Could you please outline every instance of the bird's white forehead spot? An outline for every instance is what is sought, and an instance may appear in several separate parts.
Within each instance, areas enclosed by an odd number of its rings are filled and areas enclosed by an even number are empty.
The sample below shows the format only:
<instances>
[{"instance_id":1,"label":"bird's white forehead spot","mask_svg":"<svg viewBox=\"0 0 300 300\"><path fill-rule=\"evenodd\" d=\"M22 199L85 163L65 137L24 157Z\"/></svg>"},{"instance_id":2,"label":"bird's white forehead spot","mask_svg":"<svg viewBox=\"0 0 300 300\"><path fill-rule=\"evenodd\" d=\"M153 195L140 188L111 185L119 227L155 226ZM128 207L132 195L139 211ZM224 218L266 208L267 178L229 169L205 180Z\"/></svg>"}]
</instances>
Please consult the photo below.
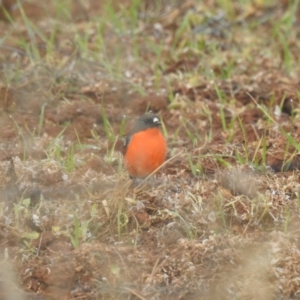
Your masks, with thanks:
<instances>
[{"instance_id":1,"label":"bird's white forehead spot","mask_svg":"<svg viewBox=\"0 0 300 300\"><path fill-rule=\"evenodd\" d=\"M156 117L153 118L153 123L158 123L159 121L160 120Z\"/></svg>"}]
</instances>

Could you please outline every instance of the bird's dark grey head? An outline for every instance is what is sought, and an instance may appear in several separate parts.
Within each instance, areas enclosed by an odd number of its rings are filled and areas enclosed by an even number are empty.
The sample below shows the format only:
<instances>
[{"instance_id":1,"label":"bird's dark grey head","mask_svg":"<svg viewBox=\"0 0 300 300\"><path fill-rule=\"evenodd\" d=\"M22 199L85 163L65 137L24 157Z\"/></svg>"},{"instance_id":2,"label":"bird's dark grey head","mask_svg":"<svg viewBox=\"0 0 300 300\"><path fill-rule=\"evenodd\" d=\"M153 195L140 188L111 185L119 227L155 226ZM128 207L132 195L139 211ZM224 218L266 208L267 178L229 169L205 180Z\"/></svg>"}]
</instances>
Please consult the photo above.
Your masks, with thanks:
<instances>
[{"instance_id":1,"label":"bird's dark grey head","mask_svg":"<svg viewBox=\"0 0 300 300\"><path fill-rule=\"evenodd\" d=\"M159 117L155 114L146 114L137 119L137 120L130 134L132 135L133 134L139 131L140 131L151 128L159 127L161 124Z\"/></svg>"},{"instance_id":2,"label":"bird's dark grey head","mask_svg":"<svg viewBox=\"0 0 300 300\"><path fill-rule=\"evenodd\" d=\"M156 128L160 126L161 124L159 117L155 114L146 114L137 119L133 128L129 134L124 140L124 145L123 152L124 156L127 150L127 147L130 142L132 135L140 131L142 131L151 128Z\"/></svg>"}]
</instances>

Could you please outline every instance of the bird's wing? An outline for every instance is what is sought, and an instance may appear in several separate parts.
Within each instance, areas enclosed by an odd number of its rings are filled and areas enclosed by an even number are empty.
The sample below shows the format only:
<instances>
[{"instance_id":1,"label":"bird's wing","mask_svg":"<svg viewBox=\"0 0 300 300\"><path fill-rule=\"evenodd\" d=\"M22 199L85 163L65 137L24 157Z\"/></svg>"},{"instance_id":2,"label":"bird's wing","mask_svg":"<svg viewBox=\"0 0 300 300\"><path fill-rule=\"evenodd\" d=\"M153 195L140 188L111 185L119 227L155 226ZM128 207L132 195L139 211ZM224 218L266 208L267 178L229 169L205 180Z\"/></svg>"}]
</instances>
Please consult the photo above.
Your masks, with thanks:
<instances>
[{"instance_id":1,"label":"bird's wing","mask_svg":"<svg viewBox=\"0 0 300 300\"><path fill-rule=\"evenodd\" d=\"M127 137L123 138L123 155L125 155L127 150L127 148L130 142L131 138L131 136L125 136Z\"/></svg>"}]
</instances>

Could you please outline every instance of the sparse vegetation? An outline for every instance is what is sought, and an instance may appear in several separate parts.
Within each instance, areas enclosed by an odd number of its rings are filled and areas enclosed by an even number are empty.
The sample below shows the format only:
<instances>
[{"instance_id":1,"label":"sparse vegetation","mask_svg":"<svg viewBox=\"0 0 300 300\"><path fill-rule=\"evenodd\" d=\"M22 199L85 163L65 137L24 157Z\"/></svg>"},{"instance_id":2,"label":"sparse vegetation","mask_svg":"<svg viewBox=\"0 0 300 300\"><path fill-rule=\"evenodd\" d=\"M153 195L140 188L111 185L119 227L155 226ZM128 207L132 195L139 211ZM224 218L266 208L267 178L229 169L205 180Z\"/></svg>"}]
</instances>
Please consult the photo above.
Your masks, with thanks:
<instances>
[{"instance_id":1,"label":"sparse vegetation","mask_svg":"<svg viewBox=\"0 0 300 300\"><path fill-rule=\"evenodd\" d=\"M192 299L211 300L228 299L249 300L300 299L299 175L300 81L299 30L300 14L299 1L247 0L232 1L222 0L149 1L145 0L78 1L58 0L49 1L5 0L0 3L0 126L0 264L0 299L47 299ZM148 111L160 114L163 123L162 130L168 142L168 157L163 167L145 181L130 180L122 165L122 139L136 118Z\"/></svg>"}]
</instances>

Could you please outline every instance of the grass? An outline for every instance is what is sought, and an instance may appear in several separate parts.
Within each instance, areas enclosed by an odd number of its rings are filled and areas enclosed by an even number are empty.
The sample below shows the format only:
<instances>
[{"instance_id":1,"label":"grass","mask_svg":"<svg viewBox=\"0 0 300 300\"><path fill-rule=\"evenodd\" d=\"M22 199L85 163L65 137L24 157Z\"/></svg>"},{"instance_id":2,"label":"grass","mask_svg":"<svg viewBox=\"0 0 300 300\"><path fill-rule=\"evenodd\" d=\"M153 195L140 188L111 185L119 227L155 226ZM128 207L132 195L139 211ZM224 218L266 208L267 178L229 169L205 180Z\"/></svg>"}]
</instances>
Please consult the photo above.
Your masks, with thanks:
<instances>
[{"instance_id":1,"label":"grass","mask_svg":"<svg viewBox=\"0 0 300 300\"><path fill-rule=\"evenodd\" d=\"M8 262L19 274L21 290L31 293L49 294L55 300L71 294L74 300L94 294L93 299L139 299L154 298L215 299L245 299L297 299L298 275L297 234L299 230L298 136L299 120L299 63L296 53L299 45L297 21L299 1L291 1L285 6L273 1L215 1L210 5L197 1L147 3L141 0L98 3L91 1L84 8L77 3L53 1L47 8L35 1L18 2L18 12L6 11L11 15L3 27L0 51L0 97L3 86L12 90L13 109L8 111L0 100L1 115L0 150L0 183L2 200L0 214L0 243ZM163 167L144 181L131 181L122 165L122 144L120 140L130 129L130 120L149 110L159 113L162 120L162 131L168 143L168 159ZM290 115L283 112L286 98L294 98ZM168 100L166 104L145 96L156 94ZM258 264L258 257L268 257L268 264ZM9 54L3 50L8 46L19 51ZM34 15L34 6L46 13ZM274 165L278 166L278 173L268 170ZM256 270L262 274L269 273L261 280ZM229 281L234 273L240 279ZM268 293L261 287L261 283L268 287ZM48 233L47 239L42 239L42 233ZM8 164L10 157L14 163Z\"/></svg>"}]
</instances>

